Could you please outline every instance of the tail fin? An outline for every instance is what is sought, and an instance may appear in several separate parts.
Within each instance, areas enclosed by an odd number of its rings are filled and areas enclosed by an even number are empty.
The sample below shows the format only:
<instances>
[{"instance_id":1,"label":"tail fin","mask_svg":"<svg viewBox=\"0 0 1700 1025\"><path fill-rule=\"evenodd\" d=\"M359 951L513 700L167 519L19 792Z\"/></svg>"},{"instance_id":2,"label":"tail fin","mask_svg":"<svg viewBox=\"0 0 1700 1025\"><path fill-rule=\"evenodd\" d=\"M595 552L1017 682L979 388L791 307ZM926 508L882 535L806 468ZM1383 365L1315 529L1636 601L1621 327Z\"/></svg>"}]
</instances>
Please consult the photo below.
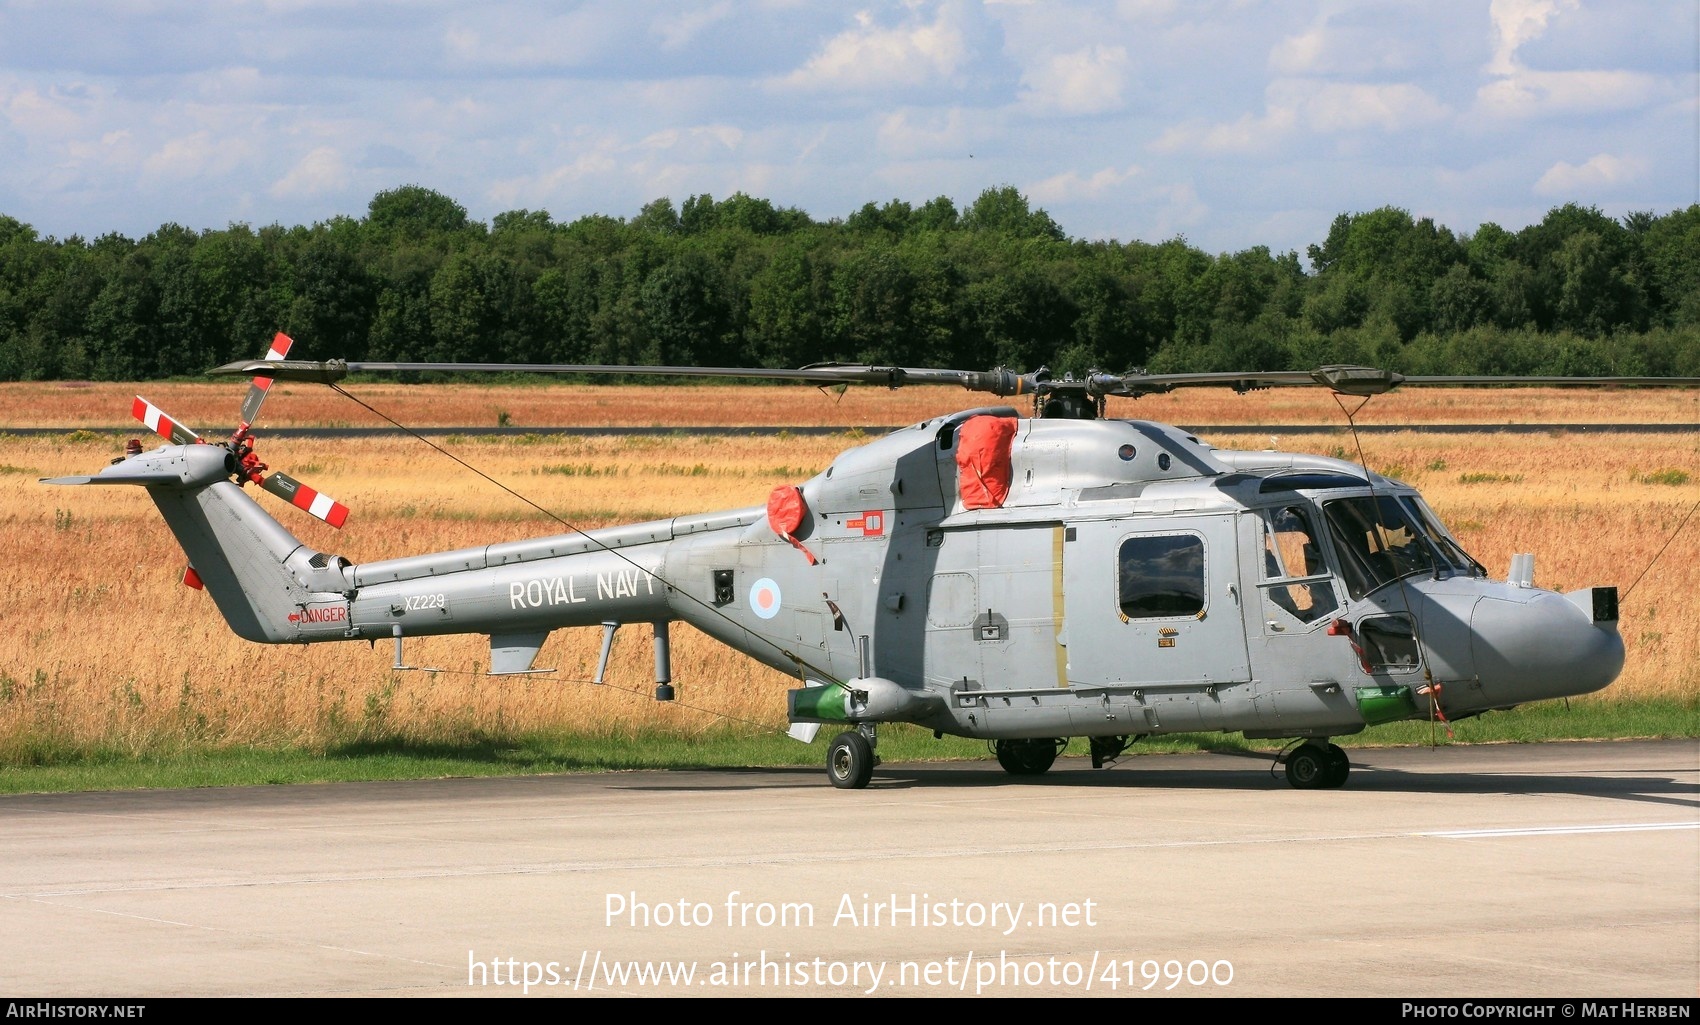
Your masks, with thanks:
<instances>
[{"instance_id":1,"label":"tail fin","mask_svg":"<svg viewBox=\"0 0 1700 1025\"><path fill-rule=\"evenodd\" d=\"M231 481L230 453L222 447L207 445L169 446L115 463L96 475L43 480L51 484L128 484L144 486L189 559L189 563L233 631L247 640L265 643L301 642L340 635L348 628L346 592L352 589L345 561L308 548ZM341 605L342 615L306 614L310 610Z\"/></svg>"}]
</instances>

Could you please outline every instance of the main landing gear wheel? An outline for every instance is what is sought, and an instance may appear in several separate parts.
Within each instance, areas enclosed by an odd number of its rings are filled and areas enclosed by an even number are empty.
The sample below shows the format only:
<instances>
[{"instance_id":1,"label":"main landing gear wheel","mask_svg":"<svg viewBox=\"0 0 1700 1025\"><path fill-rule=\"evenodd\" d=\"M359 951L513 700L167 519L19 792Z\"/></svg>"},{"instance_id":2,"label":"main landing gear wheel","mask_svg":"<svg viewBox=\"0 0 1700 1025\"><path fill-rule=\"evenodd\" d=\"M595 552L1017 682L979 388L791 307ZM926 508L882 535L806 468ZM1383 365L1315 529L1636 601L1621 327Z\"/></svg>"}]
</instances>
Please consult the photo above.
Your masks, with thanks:
<instances>
[{"instance_id":1,"label":"main landing gear wheel","mask_svg":"<svg viewBox=\"0 0 1700 1025\"><path fill-rule=\"evenodd\" d=\"M1350 763L1343 749L1331 743L1324 746L1307 743L1301 745L1287 755L1285 772L1288 781L1295 789L1317 789L1342 787L1346 781L1350 770Z\"/></svg>"},{"instance_id":2,"label":"main landing gear wheel","mask_svg":"<svg viewBox=\"0 0 1700 1025\"><path fill-rule=\"evenodd\" d=\"M1017 776L1038 776L1046 772L1053 764L1064 742L1054 739L1007 739L994 741L994 749L998 762L1007 773Z\"/></svg>"},{"instance_id":3,"label":"main landing gear wheel","mask_svg":"<svg viewBox=\"0 0 1700 1025\"><path fill-rule=\"evenodd\" d=\"M827 752L827 767L829 778L834 786L841 789L864 789L870 781L875 759L869 740L861 732L847 731L836 736L829 745Z\"/></svg>"}]
</instances>

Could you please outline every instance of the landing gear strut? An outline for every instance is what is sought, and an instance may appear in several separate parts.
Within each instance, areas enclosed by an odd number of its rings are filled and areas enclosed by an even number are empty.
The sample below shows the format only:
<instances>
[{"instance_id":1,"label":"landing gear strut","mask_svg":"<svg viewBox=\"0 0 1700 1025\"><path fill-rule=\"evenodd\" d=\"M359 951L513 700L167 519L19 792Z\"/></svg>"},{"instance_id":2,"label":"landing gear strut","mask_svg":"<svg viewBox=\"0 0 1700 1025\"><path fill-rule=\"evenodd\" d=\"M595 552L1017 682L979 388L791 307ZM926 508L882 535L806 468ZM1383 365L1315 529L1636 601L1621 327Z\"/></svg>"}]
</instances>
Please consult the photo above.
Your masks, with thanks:
<instances>
[{"instance_id":1,"label":"landing gear strut","mask_svg":"<svg viewBox=\"0 0 1700 1025\"><path fill-rule=\"evenodd\" d=\"M1296 789L1338 788L1344 785L1350 772L1350 762L1343 749L1332 743L1324 741L1320 743L1307 741L1290 752L1285 759L1287 781Z\"/></svg>"},{"instance_id":2,"label":"landing gear strut","mask_svg":"<svg viewBox=\"0 0 1700 1025\"><path fill-rule=\"evenodd\" d=\"M1089 738L1089 747L1093 769L1098 769L1115 762L1124 751L1133 743L1143 738L1143 734L1137 735L1103 736L1093 736Z\"/></svg>"},{"instance_id":3,"label":"landing gear strut","mask_svg":"<svg viewBox=\"0 0 1700 1025\"><path fill-rule=\"evenodd\" d=\"M873 769L878 761L874 751L877 741L873 727L864 725L855 730L839 733L828 746L826 763L829 778L834 787L841 789L862 789L868 785Z\"/></svg>"}]
</instances>

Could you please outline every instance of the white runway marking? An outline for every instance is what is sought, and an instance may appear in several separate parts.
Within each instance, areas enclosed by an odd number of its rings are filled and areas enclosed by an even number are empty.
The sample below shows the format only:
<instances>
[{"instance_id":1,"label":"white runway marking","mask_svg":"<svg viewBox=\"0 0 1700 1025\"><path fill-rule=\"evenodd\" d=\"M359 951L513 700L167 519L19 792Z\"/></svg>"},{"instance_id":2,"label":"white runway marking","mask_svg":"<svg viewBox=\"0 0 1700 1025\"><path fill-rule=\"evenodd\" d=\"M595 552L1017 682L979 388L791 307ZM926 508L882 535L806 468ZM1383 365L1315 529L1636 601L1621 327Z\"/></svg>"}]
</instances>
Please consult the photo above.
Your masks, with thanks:
<instances>
[{"instance_id":1,"label":"white runway marking","mask_svg":"<svg viewBox=\"0 0 1700 1025\"><path fill-rule=\"evenodd\" d=\"M1461 838L1563 835L1690 829L1700 829L1700 822L1674 822L1668 823L1620 824L1582 826L1529 827L1510 829L1485 829L1427 832L1415 835L1435 837Z\"/></svg>"}]
</instances>

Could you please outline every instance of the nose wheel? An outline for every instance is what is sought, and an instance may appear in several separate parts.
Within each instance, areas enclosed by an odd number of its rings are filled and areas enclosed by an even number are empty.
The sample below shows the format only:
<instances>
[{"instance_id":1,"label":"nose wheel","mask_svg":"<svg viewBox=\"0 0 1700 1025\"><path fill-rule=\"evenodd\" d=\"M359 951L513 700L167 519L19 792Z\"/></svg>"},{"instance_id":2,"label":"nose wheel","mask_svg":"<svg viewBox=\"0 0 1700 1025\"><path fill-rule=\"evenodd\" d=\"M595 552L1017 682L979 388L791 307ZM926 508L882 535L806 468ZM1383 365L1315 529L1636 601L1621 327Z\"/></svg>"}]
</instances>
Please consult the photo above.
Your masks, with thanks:
<instances>
[{"instance_id":1,"label":"nose wheel","mask_svg":"<svg viewBox=\"0 0 1700 1025\"><path fill-rule=\"evenodd\" d=\"M1327 789L1338 788L1344 785L1350 773L1350 762L1342 748L1332 743L1318 743L1305 742L1286 755L1285 774L1290 785L1297 789Z\"/></svg>"},{"instance_id":2,"label":"nose wheel","mask_svg":"<svg viewBox=\"0 0 1700 1025\"><path fill-rule=\"evenodd\" d=\"M827 767L829 779L833 786L840 789L861 789L866 787L871 778L872 771L877 761L871 739L860 731L846 731L836 736L827 747Z\"/></svg>"}]
</instances>

